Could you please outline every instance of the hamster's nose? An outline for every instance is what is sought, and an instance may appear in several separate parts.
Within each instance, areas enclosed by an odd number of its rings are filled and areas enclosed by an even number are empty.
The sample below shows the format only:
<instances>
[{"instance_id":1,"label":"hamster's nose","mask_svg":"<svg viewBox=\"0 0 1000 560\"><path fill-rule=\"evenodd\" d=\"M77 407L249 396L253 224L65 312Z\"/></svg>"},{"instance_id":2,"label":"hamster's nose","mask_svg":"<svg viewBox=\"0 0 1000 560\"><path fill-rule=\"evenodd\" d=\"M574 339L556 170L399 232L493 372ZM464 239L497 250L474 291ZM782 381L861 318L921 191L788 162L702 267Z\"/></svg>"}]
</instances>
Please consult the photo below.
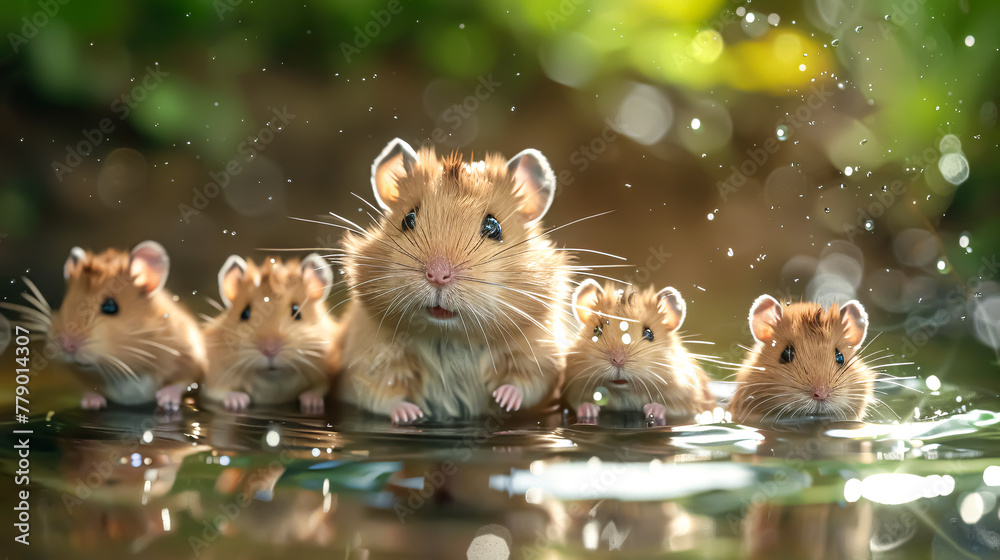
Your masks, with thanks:
<instances>
[{"instance_id":1,"label":"hamster's nose","mask_svg":"<svg viewBox=\"0 0 1000 560\"><path fill-rule=\"evenodd\" d=\"M609 351L608 354L610 361L614 366L619 367L623 366L625 363L627 358L625 350L622 348L614 348Z\"/></svg>"},{"instance_id":2,"label":"hamster's nose","mask_svg":"<svg viewBox=\"0 0 1000 560\"><path fill-rule=\"evenodd\" d=\"M815 388L813 396L813 400L821 401L825 400L830 396L831 390L829 386L824 384L825 385L820 385Z\"/></svg>"},{"instance_id":3,"label":"hamster's nose","mask_svg":"<svg viewBox=\"0 0 1000 560\"><path fill-rule=\"evenodd\" d=\"M259 350L265 357L272 358L276 357L281 351L283 344L281 340L277 338L266 338L259 341L257 345Z\"/></svg>"},{"instance_id":4,"label":"hamster's nose","mask_svg":"<svg viewBox=\"0 0 1000 560\"><path fill-rule=\"evenodd\" d=\"M425 274L429 283L436 285L443 286L451 282L454 276L451 262L446 257L438 256L429 260L425 266Z\"/></svg>"},{"instance_id":5,"label":"hamster's nose","mask_svg":"<svg viewBox=\"0 0 1000 560\"><path fill-rule=\"evenodd\" d=\"M77 352L83 344L83 339L81 336L68 333L61 333L58 338L59 347L65 352L69 354L73 354Z\"/></svg>"}]
</instances>

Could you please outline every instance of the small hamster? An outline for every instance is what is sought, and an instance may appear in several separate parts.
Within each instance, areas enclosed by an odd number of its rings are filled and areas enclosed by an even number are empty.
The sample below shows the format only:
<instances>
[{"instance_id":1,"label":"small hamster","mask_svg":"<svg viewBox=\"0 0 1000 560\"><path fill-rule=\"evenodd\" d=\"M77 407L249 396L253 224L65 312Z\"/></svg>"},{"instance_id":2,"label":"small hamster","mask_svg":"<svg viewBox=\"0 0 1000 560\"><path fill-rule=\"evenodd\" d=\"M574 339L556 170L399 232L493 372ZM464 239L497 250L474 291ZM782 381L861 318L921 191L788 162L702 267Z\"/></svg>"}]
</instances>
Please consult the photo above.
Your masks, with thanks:
<instances>
[{"instance_id":1,"label":"small hamster","mask_svg":"<svg viewBox=\"0 0 1000 560\"><path fill-rule=\"evenodd\" d=\"M568 253L554 247L540 224L554 197L556 180L546 158L536 150L526 149L507 161L497 154L487 154L483 161L465 162L458 153L439 159L430 147L417 152L398 137L389 143L372 165L372 186L379 205L377 223L365 229L345 220L349 230L342 241L342 261L352 302L344 318L344 373L342 387L345 400L369 411L390 417L397 423L411 422L427 415L439 419L479 417L496 404L508 411L534 407L554 395L565 359L559 351L568 294Z\"/></svg>"},{"instance_id":2,"label":"small hamster","mask_svg":"<svg viewBox=\"0 0 1000 560\"><path fill-rule=\"evenodd\" d=\"M209 369L203 389L206 398L223 403L228 410L243 410L251 404L281 404L298 401L304 413L322 413L331 374L336 370L336 322L330 317L325 301L333 285L333 273L322 257L314 253L299 261L268 258L259 266L236 255L231 255L217 274L220 294L224 304L222 312L203 326L209 361Z\"/></svg>"},{"instance_id":3,"label":"small hamster","mask_svg":"<svg viewBox=\"0 0 1000 560\"><path fill-rule=\"evenodd\" d=\"M49 305L33 285L29 283L35 296L24 295L35 308L7 305L20 311L34 329L45 333L62 358L71 363L73 370L89 390L83 395L81 406L86 409L102 409L110 402L122 405L138 405L155 401L165 409L177 409L189 385L201 379L206 367L205 349L196 321L164 287L169 271L169 258L164 248L154 241L145 241L135 246L130 253L112 249L96 254L75 246L64 264L65 294L59 311L51 311Z\"/></svg>"},{"instance_id":4,"label":"small hamster","mask_svg":"<svg viewBox=\"0 0 1000 560\"><path fill-rule=\"evenodd\" d=\"M835 304L825 310L817 303L793 303L783 307L777 300L766 294L757 298L749 312L750 328L756 343L736 375L737 388L730 403L730 411L735 422L761 421L771 414L773 420L812 416L844 420L861 420L873 398L876 373L867 366L860 355L868 326L868 315L859 301L852 300L839 307Z\"/></svg>"},{"instance_id":5,"label":"small hamster","mask_svg":"<svg viewBox=\"0 0 1000 560\"><path fill-rule=\"evenodd\" d=\"M657 292L651 287L641 292L618 290L609 282L603 289L595 280L587 279L580 284L573 296L573 307L583 327L571 345L567 361L564 392L566 402L576 413L579 420L586 421L596 419L602 409L616 411L642 411L645 416L663 421L668 417L690 417L715 406L715 401L708 388L709 378L685 349L677 332L686 317L686 304L680 293L670 286ZM595 388L606 388L606 405L594 403Z\"/></svg>"}]
</instances>

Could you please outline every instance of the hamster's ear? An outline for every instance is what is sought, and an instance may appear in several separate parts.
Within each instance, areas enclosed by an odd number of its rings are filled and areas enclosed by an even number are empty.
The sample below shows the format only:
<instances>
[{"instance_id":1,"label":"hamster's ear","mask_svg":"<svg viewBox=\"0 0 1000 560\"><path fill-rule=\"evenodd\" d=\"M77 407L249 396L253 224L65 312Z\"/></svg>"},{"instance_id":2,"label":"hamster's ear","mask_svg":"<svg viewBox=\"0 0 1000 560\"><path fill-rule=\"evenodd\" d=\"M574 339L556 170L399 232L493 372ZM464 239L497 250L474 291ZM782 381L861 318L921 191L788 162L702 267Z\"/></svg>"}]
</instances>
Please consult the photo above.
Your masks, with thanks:
<instances>
[{"instance_id":1,"label":"hamster's ear","mask_svg":"<svg viewBox=\"0 0 1000 560\"><path fill-rule=\"evenodd\" d=\"M755 340L762 343L768 343L773 340L774 332L776 326L782 317L782 308L780 303L772 297L766 294L760 296L756 299L751 307L749 315L749 321L751 332Z\"/></svg>"},{"instance_id":2,"label":"hamster's ear","mask_svg":"<svg viewBox=\"0 0 1000 560\"><path fill-rule=\"evenodd\" d=\"M556 178L546 158L538 151L534 149L526 149L516 155L507 162L507 173L514 178L514 187L513 191L521 200L521 210L527 218L529 225L541 219L549 209L555 194L556 186Z\"/></svg>"},{"instance_id":3,"label":"hamster's ear","mask_svg":"<svg viewBox=\"0 0 1000 560\"><path fill-rule=\"evenodd\" d=\"M667 327L669 331L673 331L679 328L683 322L686 316L686 304L679 291L671 287L666 287L657 293L656 298L658 309L661 316L661 320Z\"/></svg>"},{"instance_id":4,"label":"hamster's ear","mask_svg":"<svg viewBox=\"0 0 1000 560\"><path fill-rule=\"evenodd\" d=\"M309 297L317 298L321 301L325 300L332 289L333 281L333 272L324 259L318 253L313 253L308 255L302 260L301 267L303 277Z\"/></svg>"},{"instance_id":5,"label":"hamster's ear","mask_svg":"<svg viewBox=\"0 0 1000 560\"><path fill-rule=\"evenodd\" d=\"M133 248L130 255L130 272L135 285L143 289L146 294L151 294L161 289L165 284L169 271L169 258L163 246L156 242L147 240L140 243Z\"/></svg>"},{"instance_id":6,"label":"hamster's ear","mask_svg":"<svg viewBox=\"0 0 1000 560\"><path fill-rule=\"evenodd\" d=\"M71 274L79 264L82 261L86 258L86 252L78 246L72 248L68 257L64 265L64 280L68 280Z\"/></svg>"},{"instance_id":7,"label":"hamster's ear","mask_svg":"<svg viewBox=\"0 0 1000 560\"><path fill-rule=\"evenodd\" d=\"M410 145L399 138L395 138L387 145L375 160L372 166L372 175L371 180L376 200L383 209L388 209L388 203L399 197L398 180L412 173L414 167L417 161L417 155Z\"/></svg>"},{"instance_id":8,"label":"hamster's ear","mask_svg":"<svg viewBox=\"0 0 1000 560\"><path fill-rule=\"evenodd\" d=\"M220 295L226 307L231 307L232 301L236 295L239 282L244 276L247 268L247 264L243 258L234 254L229 256L222 268L220 270L218 276Z\"/></svg>"},{"instance_id":9,"label":"hamster's ear","mask_svg":"<svg viewBox=\"0 0 1000 560\"><path fill-rule=\"evenodd\" d=\"M851 300L843 305L840 310L840 314L845 328L845 337L852 347L859 347L863 342L866 336L869 321L868 316L863 306L856 300Z\"/></svg>"},{"instance_id":10,"label":"hamster's ear","mask_svg":"<svg viewBox=\"0 0 1000 560\"><path fill-rule=\"evenodd\" d=\"M578 286L573 295L572 304L577 317L584 325L588 325L596 313L594 310L600 297L605 293L602 288L594 279L586 279Z\"/></svg>"}]
</instances>

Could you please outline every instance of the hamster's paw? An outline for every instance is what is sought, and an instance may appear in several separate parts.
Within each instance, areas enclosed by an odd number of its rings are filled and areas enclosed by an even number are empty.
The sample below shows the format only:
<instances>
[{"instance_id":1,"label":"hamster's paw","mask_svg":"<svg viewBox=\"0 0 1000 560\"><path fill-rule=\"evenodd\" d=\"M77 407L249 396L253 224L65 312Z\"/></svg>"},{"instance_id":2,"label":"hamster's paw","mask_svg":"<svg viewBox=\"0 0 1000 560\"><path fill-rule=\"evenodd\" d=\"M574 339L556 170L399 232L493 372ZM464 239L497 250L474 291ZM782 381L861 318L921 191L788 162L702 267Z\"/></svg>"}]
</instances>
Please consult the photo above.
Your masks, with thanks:
<instances>
[{"instance_id":1,"label":"hamster's paw","mask_svg":"<svg viewBox=\"0 0 1000 560\"><path fill-rule=\"evenodd\" d=\"M583 403L576 409L577 422L583 424L592 424L597 422L600 410L600 406L592 403Z\"/></svg>"},{"instance_id":2,"label":"hamster's paw","mask_svg":"<svg viewBox=\"0 0 1000 560\"><path fill-rule=\"evenodd\" d=\"M156 399L159 406L165 410L170 411L179 410L182 397L186 390L186 386L176 385L165 386L156 392Z\"/></svg>"},{"instance_id":3,"label":"hamster's paw","mask_svg":"<svg viewBox=\"0 0 1000 560\"><path fill-rule=\"evenodd\" d=\"M301 411L306 414L318 414L324 412L324 396L320 393L311 391L307 391L299 395L299 399Z\"/></svg>"},{"instance_id":4,"label":"hamster's paw","mask_svg":"<svg viewBox=\"0 0 1000 560\"><path fill-rule=\"evenodd\" d=\"M645 418L650 419L650 418L659 421L665 421L666 412L666 408L664 405L657 403L650 403L643 406L643 411Z\"/></svg>"},{"instance_id":5,"label":"hamster's paw","mask_svg":"<svg viewBox=\"0 0 1000 560\"><path fill-rule=\"evenodd\" d=\"M509 412L519 410L521 406L523 398L523 394L521 390L513 385L507 384L499 387L493 392L493 396L500 407Z\"/></svg>"},{"instance_id":6,"label":"hamster's paw","mask_svg":"<svg viewBox=\"0 0 1000 560\"><path fill-rule=\"evenodd\" d=\"M424 417L422 410L415 404L405 401L401 401L392 408L390 415L394 424L404 424L413 422L420 418Z\"/></svg>"},{"instance_id":7,"label":"hamster's paw","mask_svg":"<svg viewBox=\"0 0 1000 560\"><path fill-rule=\"evenodd\" d=\"M241 411L246 409L250 403L250 397L247 393L241 392L227 392L224 398L224 405L227 410L234 411Z\"/></svg>"},{"instance_id":8,"label":"hamster's paw","mask_svg":"<svg viewBox=\"0 0 1000 560\"><path fill-rule=\"evenodd\" d=\"M81 408L88 410L99 410L107 406L107 402L104 396L94 392L86 392L81 399Z\"/></svg>"}]
</instances>

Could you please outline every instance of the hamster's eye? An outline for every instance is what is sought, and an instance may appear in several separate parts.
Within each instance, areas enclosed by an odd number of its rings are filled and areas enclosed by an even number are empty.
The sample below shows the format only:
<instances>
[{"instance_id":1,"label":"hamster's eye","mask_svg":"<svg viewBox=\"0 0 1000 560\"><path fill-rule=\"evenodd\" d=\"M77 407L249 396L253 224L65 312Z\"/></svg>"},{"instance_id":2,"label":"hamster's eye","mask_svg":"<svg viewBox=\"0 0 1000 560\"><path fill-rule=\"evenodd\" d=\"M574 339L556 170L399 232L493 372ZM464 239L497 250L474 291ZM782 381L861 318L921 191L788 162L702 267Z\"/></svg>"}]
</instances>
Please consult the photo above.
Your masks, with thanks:
<instances>
[{"instance_id":1,"label":"hamster's eye","mask_svg":"<svg viewBox=\"0 0 1000 560\"><path fill-rule=\"evenodd\" d=\"M654 335L652 331L649 327L644 327L642 334L643 339L647 340L648 341L653 341L654 339Z\"/></svg>"},{"instance_id":2,"label":"hamster's eye","mask_svg":"<svg viewBox=\"0 0 1000 560\"><path fill-rule=\"evenodd\" d=\"M408 213L403 217L402 223L402 227L403 231L415 229L416 221L416 213L417 209L415 208Z\"/></svg>"},{"instance_id":3,"label":"hamster's eye","mask_svg":"<svg viewBox=\"0 0 1000 560\"><path fill-rule=\"evenodd\" d=\"M500 224L493 215L489 214L484 219L481 226L481 236L490 238L498 241L502 241L502 233Z\"/></svg>"},{"instance_id":4,"label":"hamster's eye","mask_svg":"<svg viewBox=\"0 0 1000 560\"><path fill-rule=\"evenodd\" d=\"M251 314L251 310L250 305L247 305L243 310L240 315L240 320L242 321L246 321L250 319Z\"/></svg>"},{"instance_id":5,"label":"hamster's eye","mask_svg":"<svg viewBox=\"0 0 1000 560\"><path fill-rule=\"evenodd\" d=\"M838 350L840 349L835 349L835 359L837 364L842 366L845 362L845 360L843 354Z\"/></svg>"},{"instance_id":6,"label":"hamster's eye","mask_svg":"<svg viewBox=\"0 0 1000 560\"><path fill-rule=\"evenodd\" d=\"M593 332L593 336L595 339L600 337L603 333L603 329L599 323L594 329Z\"/></svg>"},{"instance_id":7,"label":"hamster's eye","mask_svg":"<svg viewBox=\"0 0 1000 560\"><path fill-rule=\"evenodd\" d=\"M109 297L102 302L100 309L101 313L107 315L116 315L119 310L118 304L114 298Z\"/></svg>"},{"instance_id":8,"label":"hamster's eye","mask_svg":"<svg viewBox=\"0 0 1000 560\"><path fill-rule=\"evenodd\" d=\"M296 320L301 320L302 316L300 312L300 306L294 303L291 307L291 313L292 317Z\"/></svg>"},{"instance_id":9,"label":"hamster's eye","mask_svg":"<svg viewBox=\"0 0 1000 560\"><path fill-rule=\"evenodd\" d=\"M789 345L781 352L780 359L781 363L789 363L793 360L795 355L795 351L793 346Z\"/></svg>"}]
</instances>

